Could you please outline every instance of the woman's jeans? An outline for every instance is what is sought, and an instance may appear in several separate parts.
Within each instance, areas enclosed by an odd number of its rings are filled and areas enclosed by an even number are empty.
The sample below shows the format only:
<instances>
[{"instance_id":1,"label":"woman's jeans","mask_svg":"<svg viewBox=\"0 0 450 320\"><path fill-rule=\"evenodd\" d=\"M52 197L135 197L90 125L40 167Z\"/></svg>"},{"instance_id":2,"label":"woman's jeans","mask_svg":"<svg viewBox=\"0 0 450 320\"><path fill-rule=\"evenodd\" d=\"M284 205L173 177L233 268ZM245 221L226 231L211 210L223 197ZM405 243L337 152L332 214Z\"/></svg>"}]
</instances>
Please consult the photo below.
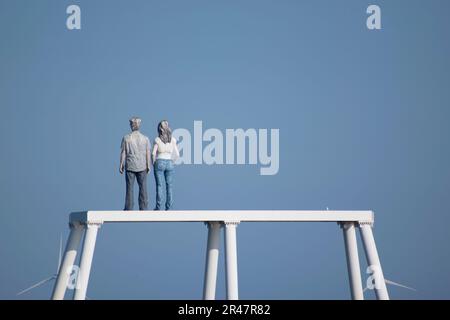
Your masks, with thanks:
<instances>
[{"instance_id":1,"label":"woman's jeans","mask_svg":"<svg viewBox=\"0 0 450 320\"><path fill-rule=\"evenodd\" d=\"M164 183L166 190L166 197L165 210L169 210L172 206L173 201L172 194L172 185L173 177L174 165L172 160L160 159L156 159L154 166L154 172L156 183L156 205L155 210L161 210L162 198L163 189Z\"/></svg>"}]
</instances>

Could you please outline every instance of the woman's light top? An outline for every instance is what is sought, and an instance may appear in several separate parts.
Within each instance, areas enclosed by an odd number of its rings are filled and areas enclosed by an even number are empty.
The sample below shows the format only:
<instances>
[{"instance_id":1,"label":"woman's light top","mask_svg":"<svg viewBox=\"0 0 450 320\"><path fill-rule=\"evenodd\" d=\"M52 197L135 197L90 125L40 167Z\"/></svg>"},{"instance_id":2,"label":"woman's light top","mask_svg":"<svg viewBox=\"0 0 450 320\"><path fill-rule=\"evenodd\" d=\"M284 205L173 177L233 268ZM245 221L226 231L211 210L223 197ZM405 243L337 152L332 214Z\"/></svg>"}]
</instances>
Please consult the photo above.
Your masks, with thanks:
<instances>
[{"instance_id":1,"label":"woman's light top","mask_svg":"<svg viewBox=\"0 0 450 320\"><path fill-rule=\"evenodd\" d=\"M157 159L164 159L168 160L175 159L179 157L179 152L176 139L173 136L170 143L165 143L158 137L157 137L154 142L152 153L153 162Z\"/></svg>"}]
</instances>

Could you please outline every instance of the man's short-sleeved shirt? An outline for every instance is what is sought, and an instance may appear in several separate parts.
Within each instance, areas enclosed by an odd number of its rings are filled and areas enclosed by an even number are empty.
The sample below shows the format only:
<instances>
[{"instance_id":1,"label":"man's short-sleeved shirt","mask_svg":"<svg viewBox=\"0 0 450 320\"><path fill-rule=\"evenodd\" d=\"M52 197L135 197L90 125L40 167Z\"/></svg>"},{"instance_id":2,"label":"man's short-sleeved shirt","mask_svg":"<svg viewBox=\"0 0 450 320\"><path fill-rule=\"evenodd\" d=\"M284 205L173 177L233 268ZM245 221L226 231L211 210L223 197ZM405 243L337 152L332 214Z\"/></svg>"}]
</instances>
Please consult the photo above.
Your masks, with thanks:
<instances>
[{"instance_id":1,"label":"man's short-sleeved shirt","mask_svg":"<svg viewBox=\"0 0 450 320\"><path fill-rule=\"evenodd\" d=\"M150 152L150 143L149 138L137 131L133 131L133 132L124 136L122 140L121 146L122 152L125 151L125 169L129 171L138 172L143 171L147 169L147 152Z\"/></svg>"}]
</instances>

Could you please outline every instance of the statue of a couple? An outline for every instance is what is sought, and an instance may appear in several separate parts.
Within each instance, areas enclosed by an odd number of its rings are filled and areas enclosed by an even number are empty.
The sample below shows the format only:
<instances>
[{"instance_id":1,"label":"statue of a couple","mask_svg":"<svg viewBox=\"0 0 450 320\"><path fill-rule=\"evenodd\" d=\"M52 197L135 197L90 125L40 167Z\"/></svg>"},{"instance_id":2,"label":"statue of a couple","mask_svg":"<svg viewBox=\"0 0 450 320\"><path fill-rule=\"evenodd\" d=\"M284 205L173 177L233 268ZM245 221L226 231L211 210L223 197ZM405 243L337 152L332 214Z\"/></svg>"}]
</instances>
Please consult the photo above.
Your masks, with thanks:
<instances>
[{"instance_id":1,"label":"statue of a couple","mask_svg":"<svg viewBox=\"0 0 450 320\"><path fill-rule=\"evenodd\" d=\"M153 165L154 174L156 185L156 201L155 210L161 210L163 191L165 185L166 193L165 210L170 210L173 203L173 193L172 189L174 166L173 161L180 156L176 139L173 137L168 121L164 120L159 123L158 128L158 135L155 140L152 148L149 138L140 132L141 119L137 117L133 117L129 121L132 132L124 136L121 144L120 167L120 174L125 173L126 183L126 191L125 206L124 210L133 210L133 196L134 182L136 179L139 187L139 210L148 210L147 176Z\"/></svg>"}]
</instances>

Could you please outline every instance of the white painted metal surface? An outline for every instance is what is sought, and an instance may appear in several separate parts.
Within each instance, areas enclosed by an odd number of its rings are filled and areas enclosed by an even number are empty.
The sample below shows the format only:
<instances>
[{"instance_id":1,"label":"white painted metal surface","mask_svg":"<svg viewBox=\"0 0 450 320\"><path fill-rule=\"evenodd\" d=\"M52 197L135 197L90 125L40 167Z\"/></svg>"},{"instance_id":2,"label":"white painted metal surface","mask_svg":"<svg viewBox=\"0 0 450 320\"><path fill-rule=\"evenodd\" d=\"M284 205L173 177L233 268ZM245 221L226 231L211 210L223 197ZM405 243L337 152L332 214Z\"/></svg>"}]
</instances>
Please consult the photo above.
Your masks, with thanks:
<instances>
[{"instance_id":1,"label":"white painted metal surface","mask_svg":"<svg viewBox=\"0 0 450 320\"><path fill-rule=\"evenodd\" d=\"M86 226L85 239L84 237L83 250L81 256L79 273L77 280L77 284L74 295L74 300L85 300L93 257L94 253L95 246L99 225L97 224L89 224Z\"/></svg>"},{"instance_id":2,"label":"white painted metal surface","mask_svg":"<svg viewBox=\"0 0 450 320\"><path fill-rule=\"evenodd\" d=\"M225 250L226 284L226 294L228 300L238 300L238 277L237 254L237 248L236 229L239 222L225 222L224 226L225 226L224 238L225 242Z\"/></svg>"},{"instance_id":3,"label":"white painted metal surface","mask_svg":"<svg viewBox=\"0 0 450 320\"><path fill-rule=\"evenodd\" d=\"M351 294L353 300L364 300L359 260L355 227L355 223L351 222L346 223L342 223L341 226L343 230L348 272Z\"/></svg>"},{"instance_id":4,"label":"white painted metal surface","mask_svg":"<svg viewBox=\"0 0 450 320\"><path fill-rule=\"evenodd\" d=\"M389 297L384 276L381 265L372 231L372 226L365 224L361 224L360 228L362 241L364 246L368 265L371 267L374 272L375 284L375 292L378 300L389 300Z\"/></svg>"},{"instance_id":5,"label":"white painted metal surface","mask_svg":"<svg viewBox=\"0 0 450 320\"><path fill-rule=\"evenodd\" d=\"M95 211L75 212L70 215L70 220L84 223L89 222L99 223L118 222L198 222L209 221L274 222L340 222L361 222L372 223L374 219L372 211L312 211L290 210L204 210L195 211L190 211Z\"/></svg>"},{"instance_id":6,"label":"white painted metal surface","mask_svg":"<svg viewBox=\"0 0 450 320\"><path fill-rule=\"evenodd\" d=\"M80 241L84 231L84 228L79 224L75 223L70 226L71 229L68 241L65 250L65 252L62 263L59 269L58 277L53 290L52 297L53 300L60 300L64 299L66 289L72 268L75 262Z\"/></svg>"},{"instance_id":7,"label":"white painted metal surface","mask_svg":"<svg viewBox=\"0 0 450 320\"><path fill-rule=\"evenodd\" d=\"M207 247L206 260L204 281L203 300L214 300L216 291L217 274L219 254L220 238L221 222L208 222L208 234Z\"/></svg>"},{"instance_id":8,"label":"white painted metal surface","mask_svg":"<svg viewBox=\"0 0 450 320\"><path fill-rule=\"evenodd\" d=\"M347 258L350 286L353 299L363 299L356 240L355 227L361 228L361 234L369 266L381 267L372 232L372 225L374 221L374 215L372 211L330 211L282 210L190 210L188 211L91 211L75 212L70 215L71 231L64 255L64 259L52 295L52 299L63 299L66 291L69 275L66 271L71 269L75 261L82 232L85 232L83 247L74 299L85 299L95 247L98 228L105 223L136 222L205 222L208 226L208 232L203 295L203 299L215 299L217 272L220 242L220 230L224 226L227 300L238 300L238 274L236 229L238 224L242 222L336 222L343 226L345 247ZM381 286L375 290L378 299L389 299L383 275L381 270Z\"/></svg>"}]
</instances>

